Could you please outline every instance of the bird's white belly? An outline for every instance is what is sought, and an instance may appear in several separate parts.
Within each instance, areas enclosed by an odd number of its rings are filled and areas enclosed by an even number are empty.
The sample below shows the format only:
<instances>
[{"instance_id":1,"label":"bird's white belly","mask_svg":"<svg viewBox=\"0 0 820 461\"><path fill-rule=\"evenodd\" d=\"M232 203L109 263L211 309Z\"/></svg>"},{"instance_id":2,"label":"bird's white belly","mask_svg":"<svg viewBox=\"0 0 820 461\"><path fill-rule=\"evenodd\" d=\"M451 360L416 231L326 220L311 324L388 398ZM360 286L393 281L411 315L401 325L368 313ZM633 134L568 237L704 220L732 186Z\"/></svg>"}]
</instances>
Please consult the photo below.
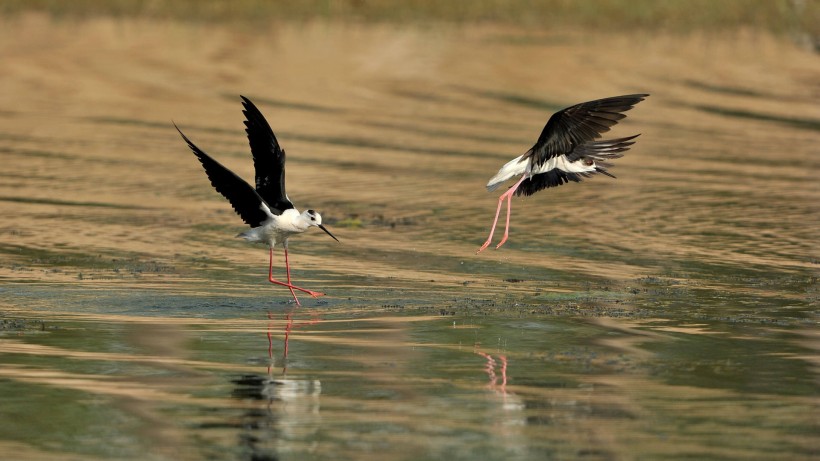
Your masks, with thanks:
<instances>
[{"instance_id":1,"label":"bird's white belly","mask_svg":"<svg viewBox=\"0 0 820 461\"><path fill-rule=\"evenodd\" d=\"M531 174L533 175L545 173L556 168L569 173L587 173L595 171L595 167L594 162L588 165L585 164L583 160L577 160L572 162L568 161L565 155L562 155L551 158L538 167L532 170Z\"/></svg>"},{"instance_id":2,"label":"bird's white belly","mask_svg":"<svg viewBox=\"0 0 820 461\"><path fill-rule=\"evenodd\" d=\"M280 215L271 217L259 226L251 229L242 233L237 236L254 243L265 243L272 246L278 243L283 242L289 237L295 234L304 232L308 227L302 220L298 219L300 215L295 209L289 209Z\"/></svg>"},{"instance_id":3,"label":"bird's white belly","mask_svg":"<svg viewBox=\"0 0 820 461\"><path fill-rule=\"evenodd\" d=\"M287 223L283 225L274 222L263 224L262 229L263 234L268 241L280 242L292 235L299 232Z\"/></svg>"},{"instance_id":4,"label":"bird's white belly","mask_svg":"<svg viewBox=\"0 0 820 461\"><path fill-rule=\"evenodd\" d=\"M489 180L486 188L490 191L495 190L499 185L510 178L524 174L535 175L542 174L555 169L559 169L569 173L590 173L596 171L595 164L586 165L583 160L578 160L571 162L563 155L558 156L551 158L539 166L530 170L531 166L531 161L523 161L524 154L512 160L503 166L494 177Z\"/></svg>"}]
</instances>

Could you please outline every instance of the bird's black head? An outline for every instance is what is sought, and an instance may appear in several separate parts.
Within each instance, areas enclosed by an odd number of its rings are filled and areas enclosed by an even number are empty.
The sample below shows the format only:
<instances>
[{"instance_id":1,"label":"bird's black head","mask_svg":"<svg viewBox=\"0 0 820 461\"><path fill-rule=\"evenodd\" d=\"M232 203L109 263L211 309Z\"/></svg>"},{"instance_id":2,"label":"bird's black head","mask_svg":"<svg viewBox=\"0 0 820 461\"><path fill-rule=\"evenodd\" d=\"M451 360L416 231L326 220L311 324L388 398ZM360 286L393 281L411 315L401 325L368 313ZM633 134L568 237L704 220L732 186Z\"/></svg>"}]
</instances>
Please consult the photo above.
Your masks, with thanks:
<instances>
[{"instance_id":1,"label":"bird's black head","mask_svg":"<svg viewBox=\"0 0 820 461\"><path fill-rule=\"evenodd\" d=\"M322 224L322 218L320 214L314 210L310 209L303 213L303 217L308 221L309 225L318 227L338 242L339 240L326 228Z\"/></svg>"}]
</instances>

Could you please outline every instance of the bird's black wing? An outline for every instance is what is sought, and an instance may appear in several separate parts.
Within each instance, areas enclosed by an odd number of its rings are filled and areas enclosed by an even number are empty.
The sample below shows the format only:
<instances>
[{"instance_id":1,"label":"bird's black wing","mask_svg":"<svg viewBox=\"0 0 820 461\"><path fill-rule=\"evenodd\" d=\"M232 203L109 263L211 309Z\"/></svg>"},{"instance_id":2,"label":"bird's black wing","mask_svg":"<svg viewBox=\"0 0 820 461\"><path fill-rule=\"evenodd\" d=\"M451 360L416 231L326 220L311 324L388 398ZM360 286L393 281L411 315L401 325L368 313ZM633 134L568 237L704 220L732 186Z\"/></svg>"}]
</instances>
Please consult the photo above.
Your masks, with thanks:
<instances>
[{"instance_id":1,"label":"bird's black wing","mask_svg":"<svg viewBox=\"0 0 820 461\"><path fill-rule=\"evenodd\" d=\"M576 173L566 172L557 168L548 171L545 173L535 175L524 180L516 190L515 195L519 196L523 195L528 196L543 189L551 187L556 187L571 182L581 182L584 176L589 176L589 174Z\"/></svg>"},{"instance_id":2,"label":"bird's black wing","mask_svg":"<svg viewBox=\"0 0 820 461\"><path fill-rule=\"evenodd\" d=\"M598 138L615 124L626 116L622 112L628 111L645 98L649 94L635 94L612 97L586 102L569 107L554 114L547 122L534 146L528 153L528 157L532 158L533 165L539 165L553 157L566 154L569 161L579 160L580 156L572 153L575 147Z\"/></svg>"},{"instance_id":3,"label":"bird's black wing","mask_svg":"<svg viewBox=\"0 0 820 461\"><path fill-rule=\"evenodd\" d=\"M285 152L280 146L270 126L258 108L247 97L241 96L243 102L246 130L254 162L256 181L256 190L271 208L272 213L277 214L294 207L286 194L285 183Z\"/></svg>"},{"instance_id":4,"label":"bird's black wing","mask_svg":"<svg viewBox=\"0 0 820 461\"><path fill-rule=\"evenodd\" d=\"M201 150L188 139L174 123L174 126L199 160L203 166L212 186L230 202L233 208L246 224L252 227L257 227L270 217L269 207L258 193L245 181Z\"/></svg>"}]
</instances>

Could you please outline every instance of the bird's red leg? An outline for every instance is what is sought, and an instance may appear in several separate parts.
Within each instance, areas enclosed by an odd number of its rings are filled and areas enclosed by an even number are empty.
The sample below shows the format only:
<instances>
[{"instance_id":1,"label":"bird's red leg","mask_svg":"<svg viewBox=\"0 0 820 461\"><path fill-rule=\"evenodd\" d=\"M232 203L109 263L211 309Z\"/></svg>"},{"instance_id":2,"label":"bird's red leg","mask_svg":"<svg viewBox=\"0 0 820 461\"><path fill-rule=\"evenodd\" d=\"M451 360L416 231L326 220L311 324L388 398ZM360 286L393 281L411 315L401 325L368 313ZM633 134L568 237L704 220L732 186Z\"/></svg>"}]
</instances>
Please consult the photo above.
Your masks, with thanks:
<instances>
[{"instance_id":1,"label":"bird's red leg","mask_svg":"<svg viewBox=\"0 0 820 461\"><path fill-rule=\"evenodd\" d=\"M490 234L487 240L477 252L478 253L484 250L491 242L500 213L501 207L505 199L508 199L505 232L501 242L496 246L496 250L505 243L509 235L509 229L511 209L511 202L513 194L528 176L526 174L506 192L499 197L497 210L491 230Z\"/></svg>"},{"instance_id":2,"label":"bird's red leg","mask_svg":"<svg viewBox=\"0 0 820 461\"><path fill-rule=\"evenodd\" d=\"M291 279L288 258L288 252L287 247L288 246L284 245L284 250L286 270L288 287L298 307L301 305L296 295L295 294L293 286L291 284Z\"/></svg>"},{"instance_id":3,"label":"bird's red leg","mask_svg":"<svg viewBox=\"0 0 820 461\"><path fill-rule=\"evenodd\" d=\"M270 251L269 278L269 282L273 283L278 285L285 286L293 290L298 290L306 293L310 295L315 298L319 296L323 296L324 293L317 292L309 290L299 287L293 285L289 283L279 281L274 279L272 273L272 267L273 249L271 246ZM289 267L286 259L286 267L288 267L289 272ZM297 299L297 304L299 304L298 301Z\"/></svg>"}]
</instances>

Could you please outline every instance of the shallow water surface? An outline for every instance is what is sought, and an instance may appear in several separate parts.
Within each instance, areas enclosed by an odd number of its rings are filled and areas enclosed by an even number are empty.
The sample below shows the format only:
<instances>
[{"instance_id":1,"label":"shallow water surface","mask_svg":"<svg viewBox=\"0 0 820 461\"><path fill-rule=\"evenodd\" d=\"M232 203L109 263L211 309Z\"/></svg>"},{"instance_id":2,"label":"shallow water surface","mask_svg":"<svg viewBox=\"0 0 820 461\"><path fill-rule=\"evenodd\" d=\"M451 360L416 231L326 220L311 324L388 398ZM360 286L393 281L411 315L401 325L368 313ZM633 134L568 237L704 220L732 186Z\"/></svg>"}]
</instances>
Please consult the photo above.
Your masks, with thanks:
<instances>
[{"instance_id":1,"label":"shallow water surface","mask_svg":"<svg viewBox=\"0 0 820 461\"><path fill-rule=\"evenodd\" d=\"M38 16L24 16L1 27L0 146L0 257L0 459L489 459L815 459L818 455L817 229L820 192L815 176L820 126L816 57L771 37L583 36L469 27L425 29L323 24L283 26L270 32L121 19L55 23ZM598 177L514 200L510 241L501 249L474 254L488 232L497 197L482 186L503 163L529 148L552 111L585 100L639 91L653 94L616 127L611 136L643 135L612 171L619 179ZM317 230L290 240L290 257L296 284L329 294L294 307L287 291L267 284L267 250L234 239L242 223L214 190L170 123L174 120L196 144L245 178L253 176L238 94L255 100L288 153L288 192L298 208L319 210L341 245Z\"/></svg>"}]
</instances>

